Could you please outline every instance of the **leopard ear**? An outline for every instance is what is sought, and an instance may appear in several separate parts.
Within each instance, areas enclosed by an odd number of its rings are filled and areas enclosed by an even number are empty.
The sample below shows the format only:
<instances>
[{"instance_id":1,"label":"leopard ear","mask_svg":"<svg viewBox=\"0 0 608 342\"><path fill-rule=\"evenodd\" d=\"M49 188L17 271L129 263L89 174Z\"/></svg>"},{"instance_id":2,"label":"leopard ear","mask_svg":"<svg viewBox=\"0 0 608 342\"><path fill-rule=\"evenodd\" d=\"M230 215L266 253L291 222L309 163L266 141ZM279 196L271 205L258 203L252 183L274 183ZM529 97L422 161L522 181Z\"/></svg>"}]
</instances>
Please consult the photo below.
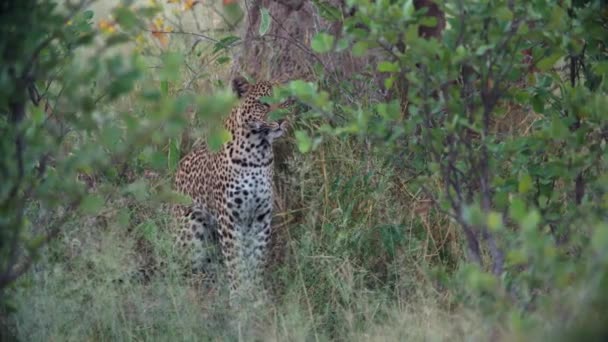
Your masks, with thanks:
<instances>
[{"instance_id":1,"label":"leopard ear","mask_svg":"<svg viewBox=\"0 0 608 342\"><path fill-rule=\"evenodd\" d=\"M232 89L237 96L237 97L242 98L247 91L249 90L250 84L245 78L241 76L236 76L232 81Z\"/></svg>"}]
</instances>

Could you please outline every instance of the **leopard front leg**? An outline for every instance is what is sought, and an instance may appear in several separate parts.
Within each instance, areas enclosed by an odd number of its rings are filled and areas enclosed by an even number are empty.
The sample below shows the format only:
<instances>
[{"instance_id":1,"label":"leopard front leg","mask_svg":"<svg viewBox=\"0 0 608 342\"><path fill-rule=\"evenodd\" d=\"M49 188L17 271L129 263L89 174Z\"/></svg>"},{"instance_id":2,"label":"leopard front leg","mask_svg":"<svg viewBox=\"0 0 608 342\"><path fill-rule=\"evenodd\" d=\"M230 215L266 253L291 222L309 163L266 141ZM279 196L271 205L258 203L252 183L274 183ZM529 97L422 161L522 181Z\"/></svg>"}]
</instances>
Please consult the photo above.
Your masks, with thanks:
<instances>
[{"instance_id":1,"label":"leopard front leg","mask_svg":"<svg viewBox=\"0 0 608 342\"><path fill-rule=\"evenodd\" d=\"M218 219L219 221L219 238L220 246L224 261L228 278L228 282L230 295L230 301L233 302L236 294L239 289L238 258L236 245L235 226L235 219L232 212L225 210L220 210Z\"/></svg>"},{"instance_id":2,"label":"leopard front leg","mask_svg":"<svg viewBox=\"0 0 608 342\"><path fill-rule=\"evenodd\" d=\"M225 211L220 216L220 228L219 232L220 244L226 267L230 289L231 302L244 297L258 297L263 294L263 271L266 260L267 248L270 237L271 210L270 205L260 207L262 210L252 217L243 219L237 211Z\"/></svg>"},{"instance_id":3,"label":"leopard front leg","mask_svg":"<svg viewBox=\"0 0 608 342\"><path fill-rule=\"evenodd\" d=\"M250 261L250 267L247 269L248 273L248 278L252 280L252 287L262 295L264 289L263 278L265 267L267 263L268 251L271 234L272 206L271 201L263 201L258 207L251 223L251 230L248 235L249 242L247 254Z\"/></svg>"}]
</instances>

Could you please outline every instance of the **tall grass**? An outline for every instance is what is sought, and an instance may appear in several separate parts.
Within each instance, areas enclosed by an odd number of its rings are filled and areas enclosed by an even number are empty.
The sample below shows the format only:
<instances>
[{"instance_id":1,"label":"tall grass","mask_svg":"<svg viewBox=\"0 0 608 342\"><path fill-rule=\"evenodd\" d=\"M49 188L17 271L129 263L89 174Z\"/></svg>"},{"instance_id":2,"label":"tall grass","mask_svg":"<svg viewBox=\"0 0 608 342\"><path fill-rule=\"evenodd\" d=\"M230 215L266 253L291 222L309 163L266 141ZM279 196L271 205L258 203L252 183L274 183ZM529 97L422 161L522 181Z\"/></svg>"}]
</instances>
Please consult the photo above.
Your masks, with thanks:
<instances>
[{"instance_id":1,"label":"tall grass","mask_svg":"<svg viewBox=\"0 0 608 342\"><path fill-rule=\"evenodd\" d=\"M479 317L463 308L449 306L449 294L437 292L426 270L434 264L450 264L460 251L457 239L451 240L454 255L438 256L433 240L453 231L448 220L436 213L428 213L422 218L415 195L407 194L406 184L382 155L367 154L357 142L335 139L309 155L292 154L279 169L278 182L283 188L280 198L289 200L275 216L276 240L275 262L267 279L272 296L265 306L256 307L239 326L226 310L225 288L221 282L211 289L198 285L196 279L183 277L171 255L171 238L167 232L167 214L127 197L109 201L104 212L92 218L78 217L69 224L60 240L53 244L36 271L29 274L15 292L18 310L13 317L16 336L22 341L145 340L297 340L400 340L404 339L461 340L486 336L487 331L478 327ZM169 261L169 272L142 283L124 276L137 271L143 253ZM171 180L168 174L149 181L152 188ZM124 226L124 208L128 208L129 225ZM110 182L98 179L98 186L113 186Z\"/></svg>"}]
</instances>

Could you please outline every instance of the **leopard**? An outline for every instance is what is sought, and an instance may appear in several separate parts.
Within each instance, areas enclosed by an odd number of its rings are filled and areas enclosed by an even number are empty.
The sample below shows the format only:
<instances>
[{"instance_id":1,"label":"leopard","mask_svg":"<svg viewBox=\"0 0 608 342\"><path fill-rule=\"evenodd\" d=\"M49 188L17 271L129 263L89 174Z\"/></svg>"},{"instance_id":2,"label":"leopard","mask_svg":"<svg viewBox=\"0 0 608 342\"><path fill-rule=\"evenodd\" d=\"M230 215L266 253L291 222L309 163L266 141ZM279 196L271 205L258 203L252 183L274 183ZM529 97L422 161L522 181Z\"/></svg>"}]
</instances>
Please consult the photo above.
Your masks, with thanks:
<instances>
[{"instance_id":1,"label":"leopard","mask_svg":"<svg viewBox=\"0 0 608 342\"><path fill-rule=\"evenodd\" d=\"M267 261L270 240L272 234L271 221L273 213L273 142L284 135L288 127L287 119L269 121L268 114L277 108L288 109L294 102L290 99L278 104L269 105L262 98L271 96L275 83L268 81L252 83L240 75L231 80L232 89L239 101L224 122L224 126L232 138L217 151L211 151L206 145L194 150L180 160L175 176L174 187L180 193L193 200L189 205L175 205L172 216L177 220L175 235L175 246L180 250L189 253L187 257L192 266L192 270L211 274L217 264L224 264L231 298L244 291L262 288L262 274Z\"/></svg>"}]
</instances>

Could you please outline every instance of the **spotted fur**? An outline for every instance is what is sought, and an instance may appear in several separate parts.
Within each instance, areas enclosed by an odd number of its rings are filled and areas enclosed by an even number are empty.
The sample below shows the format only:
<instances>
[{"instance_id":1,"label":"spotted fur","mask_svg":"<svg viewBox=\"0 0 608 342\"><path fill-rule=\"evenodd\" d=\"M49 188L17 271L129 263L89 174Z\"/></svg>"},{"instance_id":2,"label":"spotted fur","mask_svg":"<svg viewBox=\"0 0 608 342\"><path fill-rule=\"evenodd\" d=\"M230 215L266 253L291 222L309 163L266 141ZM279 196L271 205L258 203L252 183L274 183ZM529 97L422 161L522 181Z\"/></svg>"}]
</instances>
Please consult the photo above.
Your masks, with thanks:
<instances>
[{"instance_id":1,"label":"spotted fur","mask_svg":"<svg viewBox=\"0 0 608 342\"><path fill-rule=\"evenodd\" d=\"M283 135L286 128L286 121L268 122L267 115L274 108L261 102L261 97L272 95L272 84L268 82L250 84L243 78L238 77L232 81L233 90L242 101L232 111L224 126L231 132L232 140L224 145L218 152L212 153L205 147L193 151L181 160L175 179L175 189L193 198L193 204L189 206L175 206L174 215L179 221L176 243L180 250L189 251L194 267L206 271L221 257L226 265L231 293L240 288L259 286L271 234L271 222L273 206L272 180L273 176L273 141Z\"/></svg>"}]
</instances>

